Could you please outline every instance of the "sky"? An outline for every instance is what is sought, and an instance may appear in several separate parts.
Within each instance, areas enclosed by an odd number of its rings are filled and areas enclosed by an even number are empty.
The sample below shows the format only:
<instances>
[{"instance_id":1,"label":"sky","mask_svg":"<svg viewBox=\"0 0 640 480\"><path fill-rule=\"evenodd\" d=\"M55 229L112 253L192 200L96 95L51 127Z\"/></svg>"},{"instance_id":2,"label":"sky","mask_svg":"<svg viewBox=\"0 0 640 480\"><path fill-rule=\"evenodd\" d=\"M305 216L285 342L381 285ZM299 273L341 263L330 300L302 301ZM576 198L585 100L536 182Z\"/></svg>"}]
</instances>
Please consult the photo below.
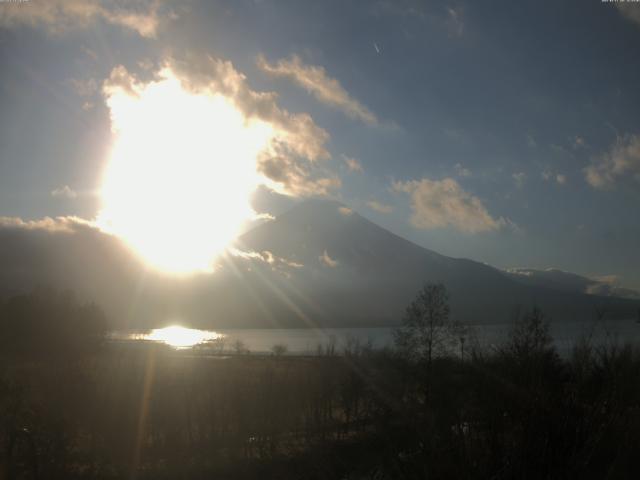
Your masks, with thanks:
<instances>
[{"instance_id":1,"label":"sky","mask_svg":"<svg viewBox=\"0 0 640 480\"><path fill-rule=\"evenodd\" d=\"M598 0L553 2L301 1L147 1L123 2L34 0L0 3L0 212L6 223L72 216L142 241L143 234L130 225L143 218L150 234L159 234L167 223L186 227L187 222L230 224L225 239L238 231L237 220L248 218L241 199L249 195L254 213L275 215L307 197L326 197L339 200L376 223L420 245L446 255L469 258L500 267L558 268L640 290L640 63L640 3L609 3ZM131 127L126 119L156 90L170 91L173 80L181 90L162 99L198 95L191 110L158 100L152 114L143 110L145 129ZM119 161L125 171L110 188L147 203L105 206L105 186ZM190 162L196 144L216 164L203 175ZM218 110L231 106L229 116L208 116L207 104ZM189 191L204 192L208 183L216 193L201 198ZM144 208L160 202L164 206L150 217ZM169 155L183 163L161 167ZM196 231L204 240L211 231L204 227ZM133 175L130 164L138 165L144 174ZM138 139L126 150L126 135Z\"/></svg>"}]
</instances>

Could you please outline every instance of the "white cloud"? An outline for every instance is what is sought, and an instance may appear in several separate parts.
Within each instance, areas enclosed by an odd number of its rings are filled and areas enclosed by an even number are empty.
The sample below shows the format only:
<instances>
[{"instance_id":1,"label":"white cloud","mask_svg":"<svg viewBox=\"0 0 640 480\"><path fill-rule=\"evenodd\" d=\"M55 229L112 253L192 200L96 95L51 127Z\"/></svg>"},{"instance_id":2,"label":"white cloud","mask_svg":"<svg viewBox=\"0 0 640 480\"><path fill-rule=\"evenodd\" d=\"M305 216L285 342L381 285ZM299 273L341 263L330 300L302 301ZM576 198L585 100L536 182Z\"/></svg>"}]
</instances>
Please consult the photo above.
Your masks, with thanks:
<instances>
[{"instance_id":1,"label":"white cloud","mask_svg":"<svg viewBox=\"0 0 640 480\"><path fill-rule=\"evenodd\" d=\"M340 206L338 209L341 214L345 216L349 216L353 214L353 210L347 207Z\"/></svg>"},{"instance_id":2,"label":"white cloud","mask_svg":"<svg viewBox=\"0 0 640 480\"><path fill-rule=\"evenodd\" d=\"M574 149L585 148L587 145L585 140L584 137L577 135L572 140L573 145L572 145Z\"/></svg>"},{"instance_id":3,"label":"white cloud","mask_svg":"<svg viewBox=\"0 0 640 480\"><path fill-rule=\"evenodd\" d=\"M343 154L342 157L349 170L353 172L358 172L362 173L363 172L363 168L361 164L357 159L347 156Z\"/></svg>"},{"instance_id":4,"label":"white cloud","mask_svg":"<svg viewBox=\"0 0 640 480\"><path fill-rule=\"evenodd\" d=\"M51 191L51 196L56 197L62 197L70 199L73 199L77 197L77 192L76 192L67 185L62 186Z\"/></svg>"},{"instance_id":5,"label":"white cloud","mask_svg":"<svg viewBox=\"0 0 640 480\"><path fill-rule=\"evenodd\" d=\"M222 95L229 101L249 120L259 120L269 125L274 133L268 147L262 151L257 160L256 168L266 179L270 188L287 195L326 195L332 190L340 187L341 182L339 178L322 168L320 162L331 157L325 145L330 135L316 124L307 113L291 113L279 106L275 92L256 92L248 86L246 77L235 69L231 62L209 56L189 55L181 58L173 57L166 59L161 67L160 74L175 75L187 90L200 95ZM144 86L121 65L112 70L110 77L103 85L103 94L108 98L121 94L136 97Z\"/></svg>"},{"instance_id":6,"label":"white cloud","mask_svg":"<svg viewBox=\"0 0 640 480\"><path fill-rule=\"evenodd\" d=\"M90 222L80 218L71 216L54 217L56 218L47 217L37 220L30 220L26 221L18 217L6 217L0 217L0 228L7 229L34 230L39 230L49 232L62 232L71 233L82 228L91 228L97 230L97 228Z\"/></svg>"},{"instance_id":7,"label":"white cloud","mask_svg":"<svg viewBox=\"0 0 640 480\"><path fill-rule=\"evenodd\" d=\"M276 94L272 92L257 92L250 89L245 76L234 68L231 62L208 56L189 55L182 59L172 58L166 62L189 87L198 91L225 95L249 118L255 118L271 124L278 133L277 140L273 146L273 151L265 160L273 159L268 163L272 173L286 185L286 181L310 177L307 171L310 166L295 160L304 159L310 162L331 158L325 144L329 138L329 134L315 123L309 114L303 113L293 114L279 107ZM322 179L319 190L324 190L329 184L336 185L336 180ZM286 170L292 167L294 168L288 175ZM307 190L315 190L309 185Z\"/></svg>"},{"instance_id":8,"label":"white cloud","mask_svg":"<svg viewBox=\"0 0 640 480\"><path fill-rule=\"evenodd\" d=\"M142 70L151 71L154 67L155 65L153 61L147 58L148 59L144 59L137 62L138 68L139 66Z\"/></svg>"},{"instance_id":9,"label":"white cloud","mask_svg":"<svg viewBox=\"0 0 640 480\"><path fill-rule=\"evenodd\" d=\"M464 33L463 9L460 7L447 7L447 16L448 18L446 22L451 34L456 36L460 36Z\"/></svg>"},{"instance_id":10,"label":"white cloud","mask_svg":"<svg viewBox=\"0 0 640 480\"><path fill-rule=\"evenodd\" d=\"M620 178L631 177L640 182L640 134L619 136L609 150L593 160L589 166L584 169L585 177L588 183L595 188L602 189L612 188Z\"/></svg>"},{"instance_id":11,"label":"white cloud","mask_svg":"<svg viewBox=\"0 0 640 480\"><path fill-rule=\"evenodd\" d=\"M520 172L512 174L512 178L514 179L516 186L516 187L521 188L523 187L526 177L526 174L523 172Z\"/></svg>"},{"instance_id":12,"label":"white cloud","mask_svg":"<svg viewBox=\"0 0 640 480\"><path fill-rule=\"evenodd\" d=\"M280 59L277 63L271 64L262 55L257 58L258 68L270 75L289 79L306 90L320 101L340 110L351 118L356 119L370 125L376 125L378 121L377 117L366 107L353 98L349 94L336 79L328 76L324 68L320 66L306 65L296 54L287 59Z\"/></svg>"},{"instance_id":13,"label":"white cloud","mask_svg":"<svg viewBox=\"0 0 640 480\"><path fill-rule=\"evenodd\" d=\"M553 172L553 171L549 169L545 169L541 174L542 179L546 181L554 181L558 184L560 185L564 185L566 183L567 179L566 175L558 173L557 174Z\"/></svg>"},{"instance_id":14,"label":"white cloud","mask_svg":"<svg viewBox=\"0 0 640 480\"><path fill-rule=\"evenodd\" d=\"M272 152L267 152L259 159L258 166L259 171L269 180L271 180L269 186L279 193L296 196L328 195L330 191L337 189L341 186L341 180L334 176L322 176L318 177L315 175L313 166L306 163L304 158L300 159L286 154L279 155Z\"/></svg>"},{"instance_id":15,"label":"white cloud","mask_svg":"<svg viewBox=\"0 0 640 480\"><path fill-rule=\"evenodd\" d=\"M160 0L137 0L129 2L106 2L98 0L31 0L27 2L4 2L0 11L0 25L7 27L18 25L27 25L33 27L43 27L52 34L61 34L76 29L88 27L99 19L111 24L120 26L136 32L143 37L155 37L161 20L160 13Z\"/></svg>"},{"instance_id":16,"label":"white cloud","mask_svg":"<svg viewBox=\"0 0 640 480\"><path fill-rule=\"evenodd\" d=\"M246 263L243 269L250 270L259 265L267 268L274 272L282 274L286 277L290 278L293 271L303 268L303 264L275 255L270 251L266 250L258 252L256 251L245 251L234 248L230 248L226 253L230 258L242 260Z\"/></svg>"},{"instance_id":17,"label":"white cloud","mask_svg":"<svg viewBox=\"0 0 640 480\"><path fill-rule=\"evenodd\" d=\"M103 84L102 92L107 99L122 93L128 96L135 97L139 97L139 90L143 87L132 74L130 74L124 66L120 65L113 68L108 79Z\"/></svg>"},{"instance_id":18,"label":"white cloud","mask_svg":"<svg viewBox=\"0 0 640 480\"><path fill-rule=\"evenodd\" d=\"M491 216L479 198L463 190L456 180L451 178L446 178L440 181L423 178L424 179L404 182L394 182L392 188L397 191L410 194L413 213L411 219L412 224L417 228L423 229L451 227L466 233L475 233L496 230L511 223L501 217L497 219Z\"/></svg>"},{"instance_id":19,"label":"white cloud","mask_svg":"<svg viewBox=\"0 0 640 480\"><path fill-rule=\"evenodd\" d=\"M457 175L461 177L469 177L473 174L472 173L469 169L463 166L459 163L456 163L454 167L455 170Z\"/></svg>"},{"instance_id":20,"label":"white cloud","mask_svg":"<svg viewBox=\"0 0 640 480\"><path fill-rule=\"evenodd\" d=\"M367 202L367 206L373 210L378 212L381 213L390 213L394 210L393 209L390 205L383 204L374 200Z\"/></svg>"},{"instance_id":21,"label":"white cloud","mask_svg":"<svg viewBox=\"0 0 640 480\"><path fill-rule=\"evenodd\" d=\"M326 248L323 253L324 254L319 257L320 262L326 266L329 267L334 268L338 266L339 262L336 260L331 258L327 252Z\"/></svg>"}]
</instances>

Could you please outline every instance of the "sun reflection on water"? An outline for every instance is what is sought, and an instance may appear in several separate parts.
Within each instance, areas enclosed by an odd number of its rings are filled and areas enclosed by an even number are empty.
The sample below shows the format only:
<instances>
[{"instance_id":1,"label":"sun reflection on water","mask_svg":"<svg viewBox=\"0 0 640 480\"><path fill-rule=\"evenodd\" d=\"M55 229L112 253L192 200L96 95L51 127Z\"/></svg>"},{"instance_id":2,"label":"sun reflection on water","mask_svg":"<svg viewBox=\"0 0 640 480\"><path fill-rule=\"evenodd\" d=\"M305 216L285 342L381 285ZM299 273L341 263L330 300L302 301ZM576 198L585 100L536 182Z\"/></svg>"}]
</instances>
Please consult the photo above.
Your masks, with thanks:
<instances>
[{"instance_id":1,"label":"sun reflection on water","mask_svg":"<svg viewBox=\"0 0 640 480\"><path fill-rule=\"evenodd\" d=\"M141 335L137 338L144 340L154 341L166 344L175 348L187 348L221 339L222 335L215 332L188 328L176 325L172 325L164 328L154 329L149 333Z\"/></svg>"}]
</instances>

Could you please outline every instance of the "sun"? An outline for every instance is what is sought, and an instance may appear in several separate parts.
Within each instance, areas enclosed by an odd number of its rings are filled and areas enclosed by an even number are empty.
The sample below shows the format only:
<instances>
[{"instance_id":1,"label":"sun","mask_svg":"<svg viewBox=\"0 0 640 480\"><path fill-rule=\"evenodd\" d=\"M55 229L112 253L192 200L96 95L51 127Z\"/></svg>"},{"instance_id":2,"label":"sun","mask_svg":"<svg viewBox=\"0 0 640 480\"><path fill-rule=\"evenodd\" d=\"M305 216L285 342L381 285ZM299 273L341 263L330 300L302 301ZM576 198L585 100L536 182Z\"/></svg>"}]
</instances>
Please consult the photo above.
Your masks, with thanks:
<instances>
[{"instance_id":1,"label":"sun","mask_svg":"<svg viewBox=\"0 0 640 480\"><path fill-rule=\"evenodd\" d=\"M225 96L193 92L185 89L177 77L168 69L162 72L159 80L143 85L137 84L135 90L122 88L111 94L108 100L115 139L108 164L103 175L101 194L102 207L97 222L103 229L120 237L150 265L165 272L182 273L211 270L215 258L238 234L243 225L254 215L250 205L250 198L260 181L256 168L256 158L269 143L272 133L270 126L263 122L248 120Z\"/></svg>"}]
</instances>

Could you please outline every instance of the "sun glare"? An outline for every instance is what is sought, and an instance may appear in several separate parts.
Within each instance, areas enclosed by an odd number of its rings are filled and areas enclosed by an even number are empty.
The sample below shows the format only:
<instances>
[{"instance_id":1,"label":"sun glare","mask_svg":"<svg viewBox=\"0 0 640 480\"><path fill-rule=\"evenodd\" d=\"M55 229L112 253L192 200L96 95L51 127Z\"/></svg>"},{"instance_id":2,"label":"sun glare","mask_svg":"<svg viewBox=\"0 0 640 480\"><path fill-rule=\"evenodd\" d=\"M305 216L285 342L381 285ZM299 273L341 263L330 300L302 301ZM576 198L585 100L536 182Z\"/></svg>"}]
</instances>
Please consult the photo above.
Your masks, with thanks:
<instances>
[{"instance_id":1,"label":"sun glare","mask_svg":"<svg viewBox=\"0 0 640 480\"><path fill-rule=\"evenodd\" d=\"M143 335L142 338L145 340L160 342L176 348L186 348L191 347L218 339L220 335L214 332L187 328L175 325L159 329L154 329L148 334Z\"/></svg>"},{"instance_id":2,"label":"sun glare","mask_svg":"<svg viewBox=\"0 0 640 480\"><path fill-rule=\"evenodd\" d=\"M120 237L152 266L167 272L182 273L211 270L215 257L237 236L243 224L254 215L248 200L260 181L256 169L256 156L267 146L272 134L270 126L262 122L250 121L228 100L220 95L200 94L187 91L171 71L163 71L161 80L140 87L135 93L122 88L107 98L116 137L109 163L104 173L102 188L102 208L97 221L103 229Z\"/></svg>"}]
</instances>

